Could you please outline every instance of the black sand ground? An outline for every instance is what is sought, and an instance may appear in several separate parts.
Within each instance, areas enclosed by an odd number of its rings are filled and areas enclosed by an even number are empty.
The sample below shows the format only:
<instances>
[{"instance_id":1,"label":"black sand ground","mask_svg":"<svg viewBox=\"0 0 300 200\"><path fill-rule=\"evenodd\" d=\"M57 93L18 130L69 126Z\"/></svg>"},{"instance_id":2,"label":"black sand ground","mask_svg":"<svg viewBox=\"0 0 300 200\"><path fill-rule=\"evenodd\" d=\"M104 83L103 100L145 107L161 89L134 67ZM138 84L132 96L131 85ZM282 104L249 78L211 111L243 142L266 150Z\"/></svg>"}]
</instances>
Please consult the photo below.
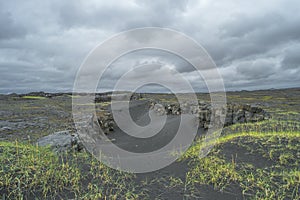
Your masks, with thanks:
<instances>
[{"instance_id":1,"label":"black sand ground","mask_svg":"<svg viewBox=\"0 0 300 200\"><path fill-rule=\"evenodd\" d=\"M125 150L138 153L145 153L154 151L161 148L167 144L173 139L177 132L180 121L180 116L168 115L167 122L161 131L152 137L144 139L129 136L117 127L114 129L116 130L107 136L112 140L115 145ZM184 181L185 181L185 176L188 171L188 167L187 162L175 162L170 165L162 169L152 172L137 174L136 181L137 185L141 185L141 182L147 180L150 182L157 179L163 179L169 177L177 177ZM149 192L150 197L161 199L193 199L193 197L189 197L185 195L184 188L175 188L167 190L164 186L162 181L158 184L144 185L141 189L150 191ZM203 186L199 189L203 199L222 199L226 200L239 199L243 198L240 188L236 187L231 188L231 190L222 192L214 190L212 186ZM148 101L130 101L130 113L134 122L141 126L147 125L150 121L149 115L148 114L150 105ZM228 154L240 151L226 145L223 150L228 152ZM198 137L206 133L204 129L199 128L196 137Z\"/></svg>"},{"instance_id":2,"label":"black sand ground","mask_svg":"<svg viewBox=\"0 0 300 200\"><path fill-rule=\"evenodd\" d=\"M68 130L75 131L71 113L71 97L66 94L50 98L40 99L27 99L14 95L0 95L0 140L7 141L28 141L33 143L39 138L57 131ZM278 120L286 120L287 115L290 121L299 121L300 117L300 105L299 101L300 95L300 88L293 89L254 91L231 92L227 94L228 101L238 103L252 103L259 104L265 109L271 113L276 115ZM139 190L147 191L149 195L150 199L196 199L192 196L187 194L183 186L171 188L165 187L169 183L168 178L171 176L180 178L184 183L188 166L187 161L183 162L176 162L160 170L148 173L138 174L134 181L140 186ZM179 123L179 118L175 116L169 116L167 123L162 131L155 136L147 139L137 139L126 135L116 127L115 131L107 136L112 139L115 144L124 149L135 152L149 152L158 149L166 144L173 138ZM234 143L226 143L218 147L226 160L230 161L233 157L237 163L250 163L258 168L263 168L274 165L273 162ZM215 189L210 185L201 185L198 189L200 198L205 199L244 199L243 195L239 186L231 185L225 191L221 192ZM148 101L136 101L131 106L131 115L135 122L140 125L145 125L149 123L149 118L147 114L148 108ZM147 94L144 98L158 99L162 101L174 101L173 97L163 94ZM209 94L199 94L199 99L209 100ZM199 129L197 135L205 134L203 130ZM254 150L257 144L251 144ZM285 114L290 111L290 115ZM144 184L146 180L149 184Z\"/></svg>"}]
</instances>

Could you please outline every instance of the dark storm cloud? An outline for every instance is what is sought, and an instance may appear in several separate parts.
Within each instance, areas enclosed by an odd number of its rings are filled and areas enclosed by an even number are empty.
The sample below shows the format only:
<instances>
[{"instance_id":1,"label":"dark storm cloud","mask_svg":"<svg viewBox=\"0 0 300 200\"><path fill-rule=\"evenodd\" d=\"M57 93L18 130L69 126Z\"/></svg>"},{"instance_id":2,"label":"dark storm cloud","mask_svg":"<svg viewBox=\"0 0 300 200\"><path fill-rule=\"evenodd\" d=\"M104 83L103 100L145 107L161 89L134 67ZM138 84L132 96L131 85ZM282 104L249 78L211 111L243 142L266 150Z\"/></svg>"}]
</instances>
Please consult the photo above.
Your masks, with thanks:
<instances>
[{"instance_id":1,"label":"dark storm cloud","mask_svg":"<svg viewBox=\"0 0 300 200\"><path fill-rule=\"evenodd\" d=\"M0 7L0 92L17 92L37 90L62 91L71 90L77 70L87 54L97 45L116 33L130 29L148 26L166 27L182 32L204 46L216 63L228 89L253 89L296 86L300 84L300 62L299 58L300 52L300 2L296 0L238 1L234 0L224 1L149 1L83 1L39 0L13 1L1 1ZM138 65L148 63L160 63L164 65L158 70L154 70L157 76L167 78L173 74L168 68L175 69L186 77L199 89L205 89L205 83L191 65L179 57L162 52L143 51L118 60L114 68L109 68L103 80L103 88L110 88L122 74ZM163 43L158 34L146 39L144 35L135 35L127 41L138 42L154 39L158 42ZM175 39L173 45L179 46L196 60L198 55L193 55L194 51ZM144 74L151 73L144 68ZM123 45L131 45L125 41ZM154 92L158 87L153 87Z\"/></svg>"}]
</instances>

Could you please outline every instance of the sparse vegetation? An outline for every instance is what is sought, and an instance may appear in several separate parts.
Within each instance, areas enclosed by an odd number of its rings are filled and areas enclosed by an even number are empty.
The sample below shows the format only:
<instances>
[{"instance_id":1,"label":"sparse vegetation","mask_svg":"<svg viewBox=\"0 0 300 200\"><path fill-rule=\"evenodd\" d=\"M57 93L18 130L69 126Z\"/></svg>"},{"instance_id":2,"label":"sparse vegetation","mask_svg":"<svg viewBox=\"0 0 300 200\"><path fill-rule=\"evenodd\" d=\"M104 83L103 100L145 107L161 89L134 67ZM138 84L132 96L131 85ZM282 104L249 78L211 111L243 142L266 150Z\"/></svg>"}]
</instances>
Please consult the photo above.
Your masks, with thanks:
<instances>
[{"instance_id":1,"label":"sparse vegetation","mask_svg":"<svg viewBox=\"0 0 300 200\"><path fill-rule=\"evenodd\" d=\"M0 142L0 194L3 199L22 199L26 197L29 199L56 199L58 198L95 199L99 198L104 199L117 199L125 197L128 199L137 199L144 194L136 192L132 182L133 174L124 173L111 169L98 161L86 153L75 153L58 156L54 154L51 150L47 148L34 146L30 144L17 143L17 141L13 143L9 142Z\"/></svg>"},{"instance_id":2,"label":"sparse vegetation","mask_svg":"<svg viewBox=\"0 0 300 200\"><path fill-rule=\"evenodd\" d=\"M213 194L230 195L234 198L243 199L300 199L300 118L299 95L298 89L291 91L269 92L263 91L232 93L228 93L229 102L246 103L261 103L264 109L271 113L272 119L260 122L237 124L223 128L221 136L208 156L202 159L198 157L200 150L207 145L202 143L202 138L197 139L187 152L183 153L177 164L184 164L179 174L154 173L146 177L138 178L138 175L126 173L111 169L93 158L90 154L84 152L63 154L59 156L53 153L50 149L33 145L38 137L64 129L73 129L70 112L71 108L69 96L58 96L51 99L46 98L41 101L34 101L28 97L15 100L10 103L5 100L1 101L2 111L8 113L1 116L1 120L14 124L20 122L20 119L37 119L36 125L1 132L2 141L0 143L0 199L56 199L60 198L87 199L152 199L154 195L158 199L167 199L171 195L180 193L188 199L205 198L204 190L208 190ZM155 97L165 102L174 102L175 98L162 94ZM199 94L199 99L209 100L207 94ZM144 95L143 99L152 99L151 95ZM42 121L45 114L47 110L47 121ZM105 102L95 106L109 106ZM39 127L41 123L49 123L44 127ZM28 136L32 139L26 141L22 139Z\"/></svg>"},{"instance_id":3,"label":"sparse vegetation","mask_svg":"<svg viewBox=\"0 0 300 200\"><path fill-rule=\"evenodd\" d=\"M209 184L213 185L215 189L223 191L230 186L234 185L242 190L243 194L252 199L299 199L300 195L299 188L300 190L300 162L299 164L300 157L299 153L300 143L300 132L280 133L272 133L268 134L253 132L245 134L246 133L227 135L220 138L217 142L216 148L206 157L202 159L198 158L199 152L203 145L200 140L193 145L183 156L181 159L186 160L192 160L189 162L190 170L187 175L186 184L190 191L195 195L200 184ZM247 159L247 155L243 155L245 160L242 162L237 162L239 156L225 160L222 150L222 146L227 143L245 148L248 154L263 156L270 165L263 168L254 167L252 161ZM261 161L257 158L256 162Z\"/></svg>"}]
</instances>

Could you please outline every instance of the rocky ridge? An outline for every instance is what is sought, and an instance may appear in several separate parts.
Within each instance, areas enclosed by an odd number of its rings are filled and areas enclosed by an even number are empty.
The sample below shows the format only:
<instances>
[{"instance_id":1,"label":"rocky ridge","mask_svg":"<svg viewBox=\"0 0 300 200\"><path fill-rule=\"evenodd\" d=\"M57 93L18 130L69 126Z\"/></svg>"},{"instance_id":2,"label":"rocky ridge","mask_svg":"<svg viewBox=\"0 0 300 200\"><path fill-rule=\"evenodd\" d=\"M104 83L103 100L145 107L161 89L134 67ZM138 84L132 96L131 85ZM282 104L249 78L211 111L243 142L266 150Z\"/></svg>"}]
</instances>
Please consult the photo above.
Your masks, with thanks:
<instances>
[{"instance_id":1,"label":"rocky ridge","mask_svg":"<svg viewBox=\"0 0 300 200\"><path fill-rule=\"evenodd\" d=\"M234 124L241 123L255 122L265 120L270 118L270 114L268 113L260 107L256 105L246 104L237 104L231 103L227 104L226 108L214 108L211 104L203 102L199 102L199 106L186 102L180 106L178 103L168 104L170 103L163 103L151 102L150 109L155 111L159 115L171 115L190 114L194 114L198 115L200 127L207 129L211 121L211 120L215 120L220 124L220 117L226 114L225 119L224 125L227 126Z\"/></svg>"}]
</instances>

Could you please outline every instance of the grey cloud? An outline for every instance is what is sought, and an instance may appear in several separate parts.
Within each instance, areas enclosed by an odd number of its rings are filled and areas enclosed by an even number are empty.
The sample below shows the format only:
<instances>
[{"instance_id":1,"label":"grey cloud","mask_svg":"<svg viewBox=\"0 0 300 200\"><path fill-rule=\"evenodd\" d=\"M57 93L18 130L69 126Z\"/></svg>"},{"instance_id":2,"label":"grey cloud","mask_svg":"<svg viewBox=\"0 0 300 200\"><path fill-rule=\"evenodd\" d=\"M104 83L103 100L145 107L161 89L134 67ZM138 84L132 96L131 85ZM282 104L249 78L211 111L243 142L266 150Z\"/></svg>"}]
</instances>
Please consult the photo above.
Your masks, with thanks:
<instances>
[{"instance_id":1,"label":"grey cloud","mask_svg":"<svg viewBox=\"0 0 300 200\"><path fill-rule=\"evenodd\" d=\"M168 0L169 1L134 1L128 2L112 1L112 3L104 2L97 5L90 4L85 1L81 1L71 5L70 2L64 4L58 8L59 12L59 21L63 27L80 27L114 29L123 30L147 26L157 26L161 27L175 23L177 18L180 17L181 13L185 11L187 1L180 1L176 2Z\"/></svg>"},{"instance_id":2,"label":"grey cloud","mask_svg":"<svg viewBox=\"0 0 300 200\"><path fill-rule=\"evenodd\" d=\"M21 25L16 23L12 16L10 12L4 11L0 9L0 25L1 29L0 34L0 40L9 39L11 39L17 37L24 37L27 33L27 32L23 25L22 27Z\"/></svg>"},{"instance_id":3,"label":"grey cloud","mask_svg":"<svg viewBox=\"0 0 300 200\"><path fill-rule=\"evenodd\" d=\"M285 51L285 55L284 58L281 63L282 64L282 68L287 69L293 69L300 68L300 43L297 44L297 45L290 48Z\"/></svg>"},{"instance_id":4,"label":"grey cloud","mask_svg":"<svg viewBox=\"0 0 300 200\"><path fill-rule=\"evenodd\" d=\"M171 28L187 34L205 47L216 63L224 80L226 87L230 89L252 89L297 86L300 81L299 73L300 33L300 2L295 0L277 1L243 1L238 4L233 0L216 3L212 1L147 1L96 1L92 2L82 1L73 2L57 0L41 1L34 0L22 1L2 1L0 5L0 85L0 92L28 91L32 90L71 91L76 72L87 54L97 45L114 34L132 28L151 26ZM117 65L107 70L103 82L103 88L110 88L120 76L132 67L149 62L160 62L166 64L157 75L164 76L164 67L171 67L183 74L200 90L205 89L205 85L192 66L181 58L164 52L141 52L119 60ZM137 35L119 45L131 45L127 42L141 42L154 39L158 42L163 43L158 34L147 38L143 35ZM174 43L168 45L177 45L194 58L198 59L193 50L188 48L178 40L174 39ZM153 87L152 91L158 90L157 86ZM150 86L146 88L151 90Z\"/></svg>"},{"instance_id":5,"label":"grey cloud","mask_svg":"<svg viewBox=\"0 0 300 200\"><path fill-rule=\"evenodd\" d=\"M246 37L256 31L265 30L269 28L267 27L277 26L277 24L281 24L285 22L284 18L279 14L277 13L268 13L261 16L248 16L244 14L240 13L239 14L232 16L230 20L222 25L220 29L221 33L221 36L225 38L228 37L238 37L236 38Z\"/></svg>"},{"instance_id":6,"label":"grey cloud","mask_svg":"<svg viewBox=\"0 0 300 200\"><path fill-rule=\"evenodd\" d=\"M292 17L287 13L280 11L269 11L269 12L253 16L249 14L242 13L231 15L228 20L221 24L218 34L220 35L218 42L217 42L209 46L214 45L217 50L212 50L213 55L216 59L219 65L226 65L237 59L247 58L267 53L276 48L283 48L281 46L294 41L296 42L300 40L300 16L296 16Z\"/></svg>"},{"instance_id":7,"label":"grey cloud","mask_svg":"<svg viewBox=\"0 0 300 200\"><path fill-rule=\"evenodd\" d=\"M248 89L250 90L257 89L261 89L263 85L264 86L268 86L264 88L275 88L294 87L298 87L300 83L300 78L298 74L300 73L300 70L288 71L290 70L282 71L278 69L277 69L270 72L263 73L264 72L258 70L256 74L251 70L247 70L251 72L245 72L247 77L239 75L237 74L241 73L236 69L233 69L230 67L226 68L222 68L222 71L223 77L226 81L225 86L227 90L235 90L238 88ZM249 78L250 76L254 76L260 74L258 73L262 72L264 77L259 79L259 75L257 78Z\"/></svg>"},{"instance_id":8,"label":"grey cloud","mask_svg":"<svg viewBox=\"0 0 300 200\"><path fill-rule=\"evenodd\" d=\"M237 72L247 78L252 80L254 79L258 79L267 78L272 75L276 72L276 64L274 61L268 60L256 60L254 61L248 61L241 63L237 66Z\"/></svg>"},{"instance_id":9,"label":"grey cloud","mask_svg":"<svg viewBox=\"0 0 300 200\"><path fill-rule=\"evenodd\" d=\"M156 78L162 77L166 77L174 72L166 69L173 69L181 73L190 72L195 70L193 66L192 66L186 61L180 57L169 52L161 50L147 49L142 50L134 51L124 55L119 58L108 67L103 75L101 80L99 84L103 87L104 85L108 85L112 88L121 76L131 70L135 71L137 75L134 79L140 78L145 79L151 74L156 73Z\"/></svg>"}]
</instances>

